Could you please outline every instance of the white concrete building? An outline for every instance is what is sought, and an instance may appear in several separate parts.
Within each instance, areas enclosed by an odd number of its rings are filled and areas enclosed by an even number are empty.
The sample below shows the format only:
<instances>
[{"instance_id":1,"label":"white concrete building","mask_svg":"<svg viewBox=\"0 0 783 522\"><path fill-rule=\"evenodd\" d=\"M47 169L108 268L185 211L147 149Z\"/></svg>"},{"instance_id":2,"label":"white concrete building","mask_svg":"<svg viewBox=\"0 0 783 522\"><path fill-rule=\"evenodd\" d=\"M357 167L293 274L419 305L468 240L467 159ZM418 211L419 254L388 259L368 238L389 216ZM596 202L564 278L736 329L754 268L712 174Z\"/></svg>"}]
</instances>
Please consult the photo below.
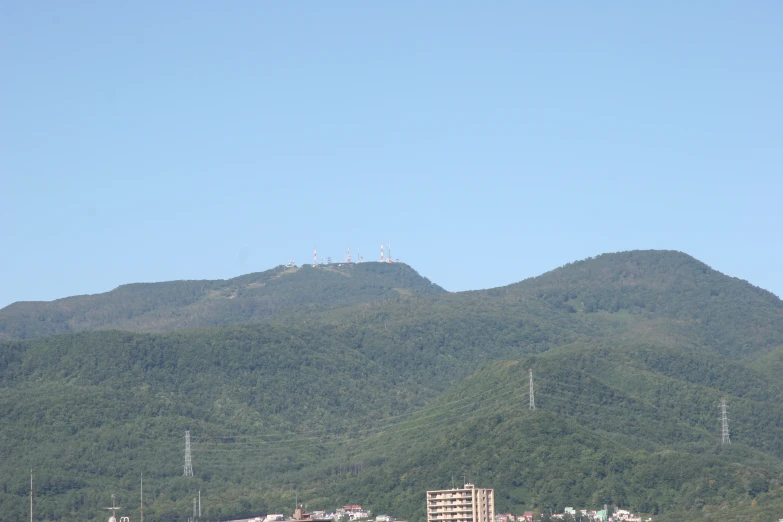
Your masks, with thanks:
<instances>
[{"instance_id":1,"label":"white concrete building","mask_svg":"<svg viewBox=\"0 0 783 522\"><path fill-rule=\"evenodd\" d=\"M469 483L462 488L427 491L427 522L494 522L494 490L488 489L476 488L473 484Z\"/></svg>"}]
</instances>

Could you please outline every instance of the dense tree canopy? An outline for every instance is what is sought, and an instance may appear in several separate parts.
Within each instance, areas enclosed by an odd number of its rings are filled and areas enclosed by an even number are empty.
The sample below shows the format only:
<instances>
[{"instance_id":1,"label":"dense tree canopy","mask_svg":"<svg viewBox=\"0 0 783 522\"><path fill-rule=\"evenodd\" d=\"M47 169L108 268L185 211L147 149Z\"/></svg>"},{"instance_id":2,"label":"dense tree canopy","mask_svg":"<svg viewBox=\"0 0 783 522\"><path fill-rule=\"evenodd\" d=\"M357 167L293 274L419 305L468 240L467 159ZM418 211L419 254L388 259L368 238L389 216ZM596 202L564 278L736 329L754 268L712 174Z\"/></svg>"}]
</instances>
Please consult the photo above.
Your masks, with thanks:
<instances>
[{"instance_id":1,"label":"dense tree canopy","mask_svg":"<svg viewBox=\"0 0 783 522\"><path fill-rule=\"evenodd\" d=\"M673 252L628 252L582 261L504 288L449 295L405 266L377 264L274 270L221 282L183 282L123 286L110 293L45 303L20 303L0 311L0 329L8 337L34 338L0 343L0 512L11 521L26 517L30 468L35 469L37 520L97 520L113 492L125 506L137 506L139 476L144 473L147 520L185 520L199 490L209 520L291 511L297 495L315 509L355 502L417 522L423 519L423 492L466 478L496 490L497 510L561 510L565 505L594 506L613 504L667 519L759 520L783 506L783 389L778 376L783 364L783 305L771 294L716 272L686 255ZM732 445L721 446L718 405L725 398L729 404ZM195 477L182 477L184 430L191 431ZM534 371L537 410L527 410L527 370Z\"/></svg>"}]
</instances>

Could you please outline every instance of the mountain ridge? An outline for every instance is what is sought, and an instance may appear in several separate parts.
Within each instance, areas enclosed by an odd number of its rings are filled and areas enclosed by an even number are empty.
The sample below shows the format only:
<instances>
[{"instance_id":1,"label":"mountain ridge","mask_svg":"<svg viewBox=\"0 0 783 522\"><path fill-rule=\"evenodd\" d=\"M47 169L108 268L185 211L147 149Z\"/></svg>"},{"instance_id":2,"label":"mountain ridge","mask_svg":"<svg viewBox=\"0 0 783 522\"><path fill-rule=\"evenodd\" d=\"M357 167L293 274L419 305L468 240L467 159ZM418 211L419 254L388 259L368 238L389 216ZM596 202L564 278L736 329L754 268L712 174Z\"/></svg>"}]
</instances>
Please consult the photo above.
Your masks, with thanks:
<instances>
[{"instance_id":1,"label":"mountain ridge","mask_svg":"<svg viewBox=\"0 0 783 522\"><path fill-rule=\"evenodd\" d=\"M741 281L721 274L683 253L636 251L588 259L506 287L459 293L447 293L405 265L365 263L363 267L303 267L292 273L284 267L213 287L130 285L122 289L129 308L150 329L168 317L182 318L194 301L206 307L187 327L159 333L111 330L123 303L85 309L84 315L106 313L114 321L98 329L0 342L0 511L17 520L24 517L26 468L39 470L39 512L45 520L95 520L109 486L123 498L134 497L138 472L157 489L145 512L153 519L185 520L195 487L203 491L209 519L228 519L287 509L300 492L314 507L359 503L419 522L422 518L421 492L467 471L496 491L498 510L561 509L563 505L613 503L673 520L749 520L767 521L774 508L783 509L783 391L776 373L783 363L783 316L779 300ZM717 407L724 397L730 404L732 445L721 448ZM190 429L196 477L182 478L182 434ZM537 410L528 411L527 372L534 371ZM742 508L754 502L759 506L750 519ZM173 303L161 316L159 302ZM152 289L167 294L157 300Z\"/></svg>"},{"instance_id":2,"label":"mountain ridge","mask_svg":"<svg viewBox=\"0 0 783 522\"><path fill-rule=\"evenodd\" d=\"M27 301L14 303L0 310L0 339L20 339L98 329L115 329L144 332L161 332L226 324L261 321L285 311L370 301L391 293L403 293L411 295L441 293L445 291L404 264L363 263L295 267L279 266L263 272L246 274L225 280L185 280L154 283L132 283L119 286L111 291L97 294L67 297L51 301Z\"/></svg>"}]
</instances>

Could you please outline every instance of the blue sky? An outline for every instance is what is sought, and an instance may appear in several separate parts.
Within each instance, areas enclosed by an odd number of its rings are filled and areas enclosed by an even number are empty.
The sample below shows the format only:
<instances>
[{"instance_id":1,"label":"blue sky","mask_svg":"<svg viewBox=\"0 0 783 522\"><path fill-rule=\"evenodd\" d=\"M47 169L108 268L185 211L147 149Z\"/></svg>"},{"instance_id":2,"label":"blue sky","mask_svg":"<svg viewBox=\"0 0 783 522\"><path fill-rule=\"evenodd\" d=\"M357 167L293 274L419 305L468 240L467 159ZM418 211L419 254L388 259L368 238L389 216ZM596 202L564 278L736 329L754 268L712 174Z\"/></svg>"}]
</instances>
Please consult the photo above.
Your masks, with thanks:
<instances>
[{"instance_id":1,"label":"blue sky","mask_svg":"<svg viewBox=\"0 0 783 522\"><path fill-rule=\"evenodd\" d=\"M391 242L393 254L450 291L510 284L578 259L606 252L650 248L683 250L720 271L783 295L783 65L783 5L779 2L528 3L522 2L128 2L5 2L0 5L0 216L4 239L0 257L0 305L106 291L128 282L227 278L288 262L309 263L315 245L322 256L342 257L347 246L374 261L381 242Z\"/></svg>"}]
</instances>

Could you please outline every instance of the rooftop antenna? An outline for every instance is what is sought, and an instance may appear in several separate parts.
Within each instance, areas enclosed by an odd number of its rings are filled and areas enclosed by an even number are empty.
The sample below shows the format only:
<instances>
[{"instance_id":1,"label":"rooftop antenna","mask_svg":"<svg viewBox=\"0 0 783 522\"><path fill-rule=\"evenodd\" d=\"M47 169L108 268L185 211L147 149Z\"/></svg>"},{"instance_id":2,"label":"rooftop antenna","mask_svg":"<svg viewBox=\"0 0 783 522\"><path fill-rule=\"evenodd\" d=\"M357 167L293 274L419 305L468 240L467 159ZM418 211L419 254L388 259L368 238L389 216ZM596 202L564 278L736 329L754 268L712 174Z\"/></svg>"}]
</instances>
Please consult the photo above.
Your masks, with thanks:
<instances>
[{"instance_id":1,"label":"rooftop antenna","mask_svg":"<svg viewBox=\"0 0 783 522\"><path fill-rule=\"evenodd\" d=\"M186 477L192 477L193 473L191 456L190 439L190 432L186 430L185 435L185 452L184 475Z\"/></svg>"},{"instance_id":2,"label":"rooftop antenna","mask_svg":"<svg viewBox=\"0 0 783 522\"><path fill-rule=\"evenodd\" d=\"M383 263L384 261L384 248L383 244L381 244L380 249L380 262Z\"/></svg>"},{"instance_id":3,"label":"rooftop antenna","mask_svg":"<svg viewBox=\"0 0 783 522\"><path fill-rule=\"evenodd\" d=\"M725 398L721 400L721 412L722 430L722 434L721 445L730 444L730 440L727 415L726 408L727 410L726 402Z\"/></svg>"},{"instance_id":4,"label":"rooftop antenna","mask_svg":"<svg viewBox=\"0 0 783 522\"><path fill-rule=\"evenodd\" d=\"M529 409L531 410L535 410L534 390L533 381L533 376L532 369L530 369L529 372L529 384L530 388L529 397Z\"/></svg>"},{"instance_id":5,"label":"rooftop antenna","mask_svg":"<svg viewBox=\"0 0 783 522\"><path fill-rule=\"evenodd\" d=\"M115 494L111 494L112 503L112 507L107 507L103 509L112 510L112 515L109 519L109 522L116 522L116 511L121 508L120 507L115 505Z\"/></svg>"}]
</instances>

